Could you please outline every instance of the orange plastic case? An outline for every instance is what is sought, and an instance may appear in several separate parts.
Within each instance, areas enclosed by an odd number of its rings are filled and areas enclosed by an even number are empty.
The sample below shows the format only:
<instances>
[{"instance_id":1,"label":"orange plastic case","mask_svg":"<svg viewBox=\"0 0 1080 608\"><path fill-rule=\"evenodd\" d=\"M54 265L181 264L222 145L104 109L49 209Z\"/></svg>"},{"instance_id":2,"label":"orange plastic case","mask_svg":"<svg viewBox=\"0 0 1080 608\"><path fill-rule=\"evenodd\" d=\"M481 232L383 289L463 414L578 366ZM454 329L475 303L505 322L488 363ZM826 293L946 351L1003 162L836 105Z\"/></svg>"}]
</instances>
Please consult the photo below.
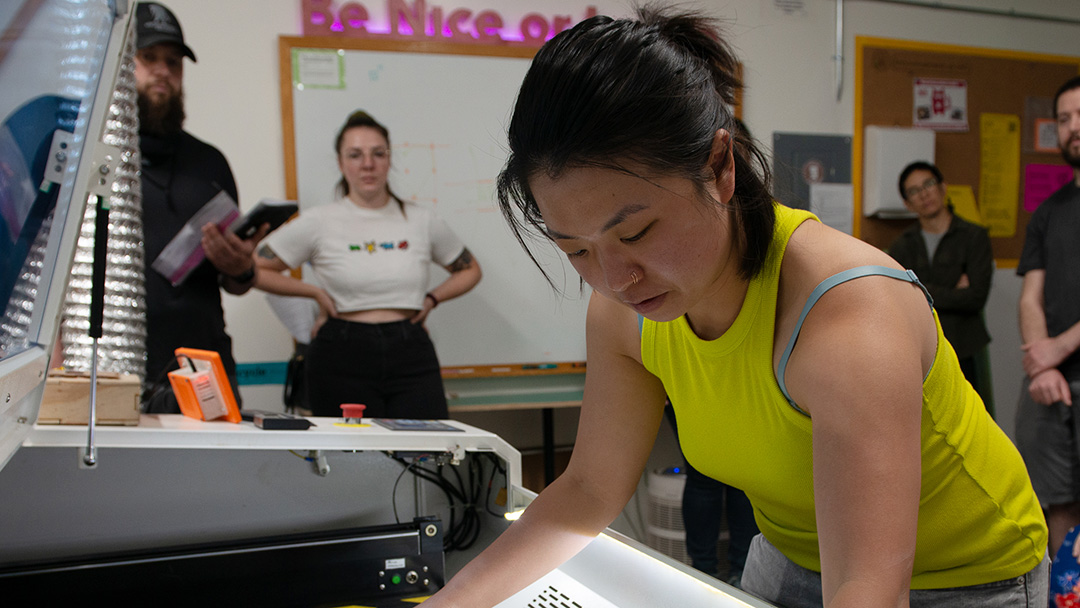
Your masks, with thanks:
<instances>
[{"instance_id":1,"label":"orange plastic case","mask_svg":"<svg viewBox=\"0 0 1080 608\"><path fill-rule=\"evenodd\" d=\"M178 348L174 351L180 364L180 369L168 373L169 380L182 412L185 416L201 420L212 420L223 419L235 423L241 423L241 415L218 352L188 348Z\"/></svg>"}]
</instances>

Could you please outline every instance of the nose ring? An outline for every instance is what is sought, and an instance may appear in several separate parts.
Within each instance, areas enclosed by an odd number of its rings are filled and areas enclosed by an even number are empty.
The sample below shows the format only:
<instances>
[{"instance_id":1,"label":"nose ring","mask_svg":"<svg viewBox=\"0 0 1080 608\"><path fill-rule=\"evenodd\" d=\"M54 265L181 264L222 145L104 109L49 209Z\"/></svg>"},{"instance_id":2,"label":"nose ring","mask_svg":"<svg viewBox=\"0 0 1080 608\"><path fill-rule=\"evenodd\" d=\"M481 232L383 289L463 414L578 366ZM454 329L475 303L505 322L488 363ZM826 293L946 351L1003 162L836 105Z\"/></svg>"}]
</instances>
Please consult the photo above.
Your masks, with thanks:
<instances>
[{"instance_id":1,"label":"nose ring","mask_svg":"<svg viewBox=\"0 0 1080 608\"><path fill-rule=\"evenodd\" d=\"M638 277L636 273L636 271L632 271L631 278L632 282L635 286L638 282Z\"/></svg>"}]
</instances>

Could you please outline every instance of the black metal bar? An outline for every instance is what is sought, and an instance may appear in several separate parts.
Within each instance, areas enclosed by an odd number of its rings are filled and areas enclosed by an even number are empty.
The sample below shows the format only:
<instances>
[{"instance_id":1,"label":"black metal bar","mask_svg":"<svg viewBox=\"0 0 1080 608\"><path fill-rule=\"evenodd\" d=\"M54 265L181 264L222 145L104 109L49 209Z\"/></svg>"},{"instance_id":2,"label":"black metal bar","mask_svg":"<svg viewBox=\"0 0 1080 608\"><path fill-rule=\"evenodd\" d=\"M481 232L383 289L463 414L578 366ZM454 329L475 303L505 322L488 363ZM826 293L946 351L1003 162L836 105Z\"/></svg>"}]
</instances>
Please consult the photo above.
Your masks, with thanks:
<instances>
[{"instance_id":1,"label":"black metal bar","mask_svg":"<svg viewBox=\"0 0 1080 608\"><path fill-rule=\"evenodd\" d=\"M89 316L89 336L93 338L100 338L102 334L105 284L105 273L108 233L109 206L106 197L96 196L95 234L90 307Z\"/></svg>"},{"instance_id":2,"label":"black metal bar","mask_svg":"<svg viewBox=\"0 0 1080 608\"><path fill-rule=\"evenodd\" d=\"M544 481L546 486L552 483L556 477L555 472L555 454L554 435L553 408L542 408L543 434Z\"/></svg>"}]
</instances>

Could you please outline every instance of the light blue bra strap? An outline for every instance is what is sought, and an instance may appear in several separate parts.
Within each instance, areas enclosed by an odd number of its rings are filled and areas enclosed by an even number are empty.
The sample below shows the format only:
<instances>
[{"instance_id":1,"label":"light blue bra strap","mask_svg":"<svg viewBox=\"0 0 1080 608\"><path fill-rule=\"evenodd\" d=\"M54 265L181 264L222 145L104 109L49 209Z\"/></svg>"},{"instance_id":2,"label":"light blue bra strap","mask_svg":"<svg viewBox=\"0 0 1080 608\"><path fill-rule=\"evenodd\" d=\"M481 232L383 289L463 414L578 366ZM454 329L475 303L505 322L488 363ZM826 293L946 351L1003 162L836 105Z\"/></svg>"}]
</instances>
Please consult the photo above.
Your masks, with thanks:
<instances>
[{"instance_id":1,"label":"light blue bra strap","mask_svg":"<svg viewBox=\"0 0 1080 608\"><path fill-rule=\"evenodd\" d=\"M641 315L638 316L639 324L638 322L639 328L639 337L640 337L643 331L643 325L644 317Z\"/></svg>"},{"instance_id":2,"label":"light blue bra strap","mask_svg":"<svg viewBox=\"0 0 1080 608\"><path fill-rule=\"evenodd\" d=\"M870 265L852 268L838 273L820 282L808 297L787 345L779 361L777 372L777 379L780 389L791 406L802 414L807 413L797 406L787 391L784 377L788 360L798 338L803 323L806 317L821 296L834 287L848 281L866 276L881 275L913 283L920 286L931 308L933 304L932 298L927 290L921 283L913 271L909 270L903 271L883 266Z\"/></svg>"}]
</instances>

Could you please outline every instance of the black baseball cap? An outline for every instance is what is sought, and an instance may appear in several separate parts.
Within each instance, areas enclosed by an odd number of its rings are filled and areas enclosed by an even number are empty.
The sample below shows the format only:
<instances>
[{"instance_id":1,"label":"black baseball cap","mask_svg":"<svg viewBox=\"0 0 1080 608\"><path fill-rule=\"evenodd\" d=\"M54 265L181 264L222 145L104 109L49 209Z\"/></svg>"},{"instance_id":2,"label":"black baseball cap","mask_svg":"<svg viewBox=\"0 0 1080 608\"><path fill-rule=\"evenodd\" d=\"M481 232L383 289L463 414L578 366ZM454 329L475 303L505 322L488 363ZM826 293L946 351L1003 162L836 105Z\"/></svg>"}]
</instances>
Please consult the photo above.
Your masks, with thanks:
<instances>
[{"instance_id":1,"label":"black baseball cap","mask_svg":"<svg viewBox=\"0 0 1080 608\"><path fill-rule=\"evenodd\" d=\"M140 49L163 43L170 43L178 45L183 51L184 55L196 63L196 57L192 50L185 44L181 27L174 14L165 6L155 2L140 2L136 8L137 30L137 48Z\"/></svg>"}]
</instances>

